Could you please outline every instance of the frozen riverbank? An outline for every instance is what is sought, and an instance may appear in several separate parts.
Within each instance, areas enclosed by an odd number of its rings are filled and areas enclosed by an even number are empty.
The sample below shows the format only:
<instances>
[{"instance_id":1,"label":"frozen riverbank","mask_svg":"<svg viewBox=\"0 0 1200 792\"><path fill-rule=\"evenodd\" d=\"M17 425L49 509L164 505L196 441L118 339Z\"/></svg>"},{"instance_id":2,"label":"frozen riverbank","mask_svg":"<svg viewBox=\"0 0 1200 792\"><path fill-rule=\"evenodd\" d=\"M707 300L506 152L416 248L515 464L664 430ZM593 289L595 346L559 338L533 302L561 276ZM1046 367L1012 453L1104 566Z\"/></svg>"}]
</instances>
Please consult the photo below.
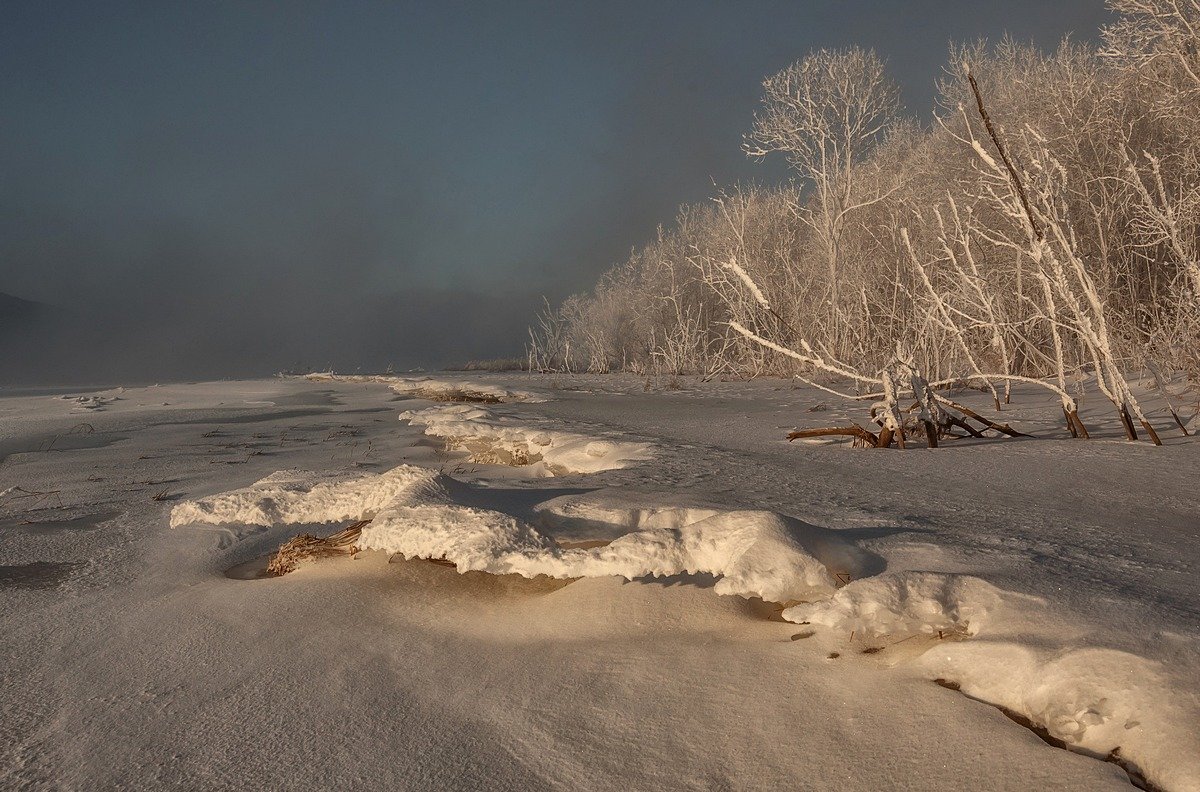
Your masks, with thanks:
<instances>
[{"instance_id":1,"label":"frozen riverbank","mask_svg":"<svg viewBox=\"0 0 1200 792\"><path fill-rule=\"evenodd\" d=\"M641 381L486 378L499 392L550 392L547 401L487 405L487 425L523 426L614 444L636 444L647 452L621 466L537 478L396 418L429 402L402 400L379 383L262 381L131 390L85 413L78 402L47 397L0 400L5 444L22 449L0 467L13 526L81 520L79 529L5 532L4 569L27 568L1 588L9 686L22 691L3 709L5 779L82 786L159 780L159 784L335 783L354 780L411 787L1128 788L1128 775L1114 764L1050 747L996 709L961 693L1040 719L1055 738L1095 754L1112 741L1169 789L1195 789L1196 509L1187 492L1196 446L1186 440L1155 449L1105 439L1004 441L901 453L792 445L780 440L820 399L785 382L711 383L680 391L644 391ZM492 570L562 578L460 572L382 551L305 566L275 580L228 580L223 571L254 558L314 521L376 517L387 509L434 509L437 520L419 540L446 539L443 528L483 527L484 544L418 544L404 532L434 512L400 512L363 536L383 550L455 560L509 558ZM260 511L169 530L172 507L249 486L278 470L306 469L361 499L337 513ZM361 481L414 465L413 477L434 485L409 503ZM105 444L43 451L20 440L75 430ZM812 602L780 608L719 592ZM34 586L30 564L63 564ZM1035 404L1011 412L1041 432ZM297 743L316 739L323 752L307 759ZM311 492L315 480L293 476L292 491Z\"/></svg>"}]
</instances>

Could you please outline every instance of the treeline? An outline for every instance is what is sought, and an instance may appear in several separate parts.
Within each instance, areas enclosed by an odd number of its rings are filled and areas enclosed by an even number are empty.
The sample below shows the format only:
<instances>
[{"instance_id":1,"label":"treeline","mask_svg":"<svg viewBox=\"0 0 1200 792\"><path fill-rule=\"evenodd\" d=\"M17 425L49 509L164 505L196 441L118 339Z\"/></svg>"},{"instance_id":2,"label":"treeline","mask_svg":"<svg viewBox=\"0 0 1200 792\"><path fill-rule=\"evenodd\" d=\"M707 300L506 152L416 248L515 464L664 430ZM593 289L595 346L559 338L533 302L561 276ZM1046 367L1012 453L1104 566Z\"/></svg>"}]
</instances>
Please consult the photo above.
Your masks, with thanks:
<instances>
[{"instance_id":1,"label":"treeline","mask_svg":"<svg viewBox=\"0 0 1200 792\"><path fill-rule=\"evenodd\" d=\"M1066 42L1051 54L1010 41L953 48L939 91L934 121L926 127L901 114L897 89L876 54L858 49L815 52L763 81L762 105L744 142L749 156L786 156L796 179L780 187L735 186L704 204L682 207L675 223L606 274L592 292L547 307L530 331L529 356L531 369L603 372L796 375L820 382L849 379L853 393L870 392L901 369L928 382L971 382L991 389L999 407L1011 382L1035 378L1063 397L1094 381L1125 415L1143 419L1124 378L1129 370L1180 371L1200 377L1200 264L1196 259L1200 190L1200 5L1166 0L1113 0L1120 20L1104 30L1099 48Z\"/></svg>"}]
</instances>

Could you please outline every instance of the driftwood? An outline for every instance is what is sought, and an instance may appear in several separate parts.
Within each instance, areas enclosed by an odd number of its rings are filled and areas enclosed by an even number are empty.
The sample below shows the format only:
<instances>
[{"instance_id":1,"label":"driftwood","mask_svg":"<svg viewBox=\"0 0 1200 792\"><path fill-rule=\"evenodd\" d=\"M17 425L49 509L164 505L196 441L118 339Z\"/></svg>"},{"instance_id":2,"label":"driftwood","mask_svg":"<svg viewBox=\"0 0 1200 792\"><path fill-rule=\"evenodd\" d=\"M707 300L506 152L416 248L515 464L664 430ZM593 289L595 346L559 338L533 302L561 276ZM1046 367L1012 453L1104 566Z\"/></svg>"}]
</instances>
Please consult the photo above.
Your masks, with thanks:
<instances>
[{"instance_id":1,"label":"driftwood","mask_svg":"<svg viewBox=\"0 0 1200 792\"><path fill-rule=\"evenodd\" d=\"M990 420L964 405L945 397L931 392L931 396L939 405L936 420L923 411L918 403L901 412L911 414L894 430L883 422L882 413L872 409L872 417L880 425L878 434L857 424L794 430L786 435L789 441L808 438L831 436L848 436L853 438L855 446L870 448L889 448L894 441L898 449L904 449L909 436L905 430L919 434L923 431L929 448L937 448L940 437L966 437L949 432L952 427L964 430L970 437L983 438L986 431L991 430L1010 437L1031 437L1005 424ZM1086 430L1078 417L1068 415L1069 425L1087 437ZM983 428L976 428L969 423L972 419L981 424Z\"/></svg>"},{"instance_id":2,"label":"driftwood","mask_svg":"<svg viewBox=\"0 0 1200 792\"><path fill-rule=\"evenodd\" d=\"M366 520L357 522L338 532L325 537L318 537L311 534L301 534L286 542L269 561L267 568L268 575L281 576L295 570L301 562L310 559L340 555L351 555L359 551L355 543L358 539L362 530L370 521Z\"/></svg>"},{"instance_id":3,"label":"driftwood","mask_svg":"<svg viewBox=\"0 0 1200 792\"><path fill-rule=\"evenodd\" d=\"M906 428L918 434L924 431L929 448L937 448L939 437L963 438L949 431L952 427L964 430L973 438L984 438L984 431L991 430L1010 437L1032 437L1014 429L1009 424L996 422L949 398L938 394L931 394L941 408L935 422L925 414L915 417L911 416L894 430L883 422L882 414L872 409L872 419L881 424L878 435L858 424L794 430L785 437L789 440L828 436L848 436L854 438L855 446L871 448L889 448L894 441L899 450L906 448ZM1064 407L1063 412L1072 436L1086 439L1090 436L1077 411ZM1122 425L1129 440L1137 440L1138 436L1132 416L1124 405L1120 411ZM1147 420L1140 420L1141 425L1155 445L1163 445L1156 430ZM918 403L900 412L913 413L921 409ZM976 421L984 427L979 430L970 424L968 418ZM949 410L961 413L956 415Z\"/></svg>"},{"instance_id":4,"label":"driftwood","mask_svg":"<svg viewBox=\"0 0 1200 792\"><path fill-rule=\"evenodd\" d=\"M857 424L852 424L848 426L830 427L792 431L786 436L789 441L800 439L825 436L850 436L855 438L867 447L879 447L879 437L870 431Z\"/></svg>"},{"instance_id":5,"label":"driftwood","mask_svg":"<svg viewBox=\"0 0 1200 792\"><path fill-rule=\"evenodd\" d=\"M984 417L969 408L946 397L939 395L935 395L936 400L941 404L957 411L968 417L977 421L990 429L1011 437L1028 437L1032 436L1017 431L1007 424L998 423Z\"/></svg>"}]
</instances>

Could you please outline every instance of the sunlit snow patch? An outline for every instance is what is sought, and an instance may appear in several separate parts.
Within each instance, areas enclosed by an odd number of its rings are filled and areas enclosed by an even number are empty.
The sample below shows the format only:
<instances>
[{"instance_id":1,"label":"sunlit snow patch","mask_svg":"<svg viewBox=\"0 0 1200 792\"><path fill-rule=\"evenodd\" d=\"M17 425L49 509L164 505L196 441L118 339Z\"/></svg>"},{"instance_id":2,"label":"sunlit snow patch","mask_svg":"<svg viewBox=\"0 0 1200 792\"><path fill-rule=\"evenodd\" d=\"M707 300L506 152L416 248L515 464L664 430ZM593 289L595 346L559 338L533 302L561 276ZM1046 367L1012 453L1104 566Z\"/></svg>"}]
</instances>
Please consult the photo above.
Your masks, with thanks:
<instances>
[{"instance_id":1,"label":"sunlit snow patch","mask_svg":"<svg viewBox=\"0 0 1200 792\"><path fill-rule=\"evenodd\" d=\"M968 576L918 572L904 572L877 576L851 582L827 600L798 605L784 611L783 616L787 620L859 635L865 639L882 638L894 643L919 635L955 634L974 635L1000 600L1000 590L980 579Z\"/></svg>"},{"instance_id":2,"label":"sunlit snow patch","mask_svg":"<svg viewBox=\"0 0 1200 792\"><path fill-rule=\"evenodd\" d=\"M398 499L415 498L418 490L433 486L437 474L432 470L403 465L380 474L322 474L297 470L287 470L274 473L245 488L177 504L172 510L170 520L172 527L191 524L241 524L267 526L286 524L327 523L371 518Z\"/></svg>"},{"instance_id":3,"label":"sunlit snow patch","mask_svg":"<svg viewBox=\"0 0 1200 792\"><path fill-rule=\"evenodd\" d=\"M766 510L730 509L697 501L693 498L627 488L609 488L578 495L562 496L537 505L538 523L558 536L579 539L606 539L636 531L647 536L663 532L707 539L721 536L721 541L744 542L747 548L739 563L739 578L744 581L757 577L759 582L744 588L774 593L763 598L783 603L829 596L839 584L882 571L883 559L847 540L836 530L819 527ZM807 566L804 571L788 567L802 558L816 561L820 570ZM718 589L738 587L732 579L718 584Z\"/></svg>"},{"instance_id":4,"label":"sunlit snow patch","mask_svg":"<svg viewBox=\"0 0 1200 792\"><path fill-rule=\"evenodd\" d=\"M544 395L531 391L506 388L499 385L471 379L436 379L428 376L370 375L340 375L329 372L305 374L307 380L320 382L377 383L389 385L396 393L437 401L498 403L503 402L544 402L548 400Z\"/></svg>"},{"instance_id":5,"label":"sunlit snow patch","mask_svg":"<svg viewBox=\"0 0 1200 792\"><path fill-rule=\"evenodd\" d=\"M327 476L293 471L274 474L246 488L176 505L170 518L173 527L192 523L273 525L370 520L355 543L360 549L449 561L459 570L563 578L617 576L629 579L703 573L718 577L715 592L787 603L804 602L784 610L785 619L805 623L884 658L911 660L928 678L945 680L966 694L1029 719L1065 745L1099 757L1114 756L1167 789L1193 789L1200 774L1200 751L1191 725L1200 720L1194 696L1182 695L1168 668L1124 651L1083 645L1067 625L1054 622L1041 599L1002 590L976 577L928 572L895 572L863 577L839 588L842 575L872 574L872 556L835 534L770 512L729 510L650 501L645 493L606 490L552 499L538 508L541 530L507 514L454 503L455 483L432 470L404 465L381 474ZM574 541L588 536L611 540L597 547Z\"/></svg>"},{"instance_id":6,"label":"sunlit snow patch","mask_svg":"<svg viewBox=\"0 0 1200 792\"><path fill-rule=\"evenodd\" d=\"M1169 670L1150 660L1125 651L1087 645L1071 635L1072 625L1057 622L1040 598L1005 591L972 576L923 572L898 572L852 582L827 599L785 609L784 619L813 626L873 651L896 649L932 679L944 680L967 695L1023 717L1066 747L1100 758L1113 759L1165 789L1200 789L1200 740L1195 735L1194 723L1200 723L1200 706L1194 696L1181 696L1178 686L1171 683ZM933 640L972 637L969 641Z\"/></svg>"},{"instance_id":7,"label":"sunlit snow patch","mask_svg":"<svg viewBox=\"0 0 1200 792\"><path fill-rule=\"evenodd\" d=\"M651 443L620 441L544 428L535 424L512 421L479 406L454 404L401 413L400 419L425 427L425 434L444 439L449 447L468 451L476 463L529 466L531 476L586 474L628 467L638 462L652 458Z\"/></svg>"},{"instance_id":8,"label":"sunlit snow patch","mask_svg":"<svg viewBox=\"0 0 1200 792\"><path fill-rule=\"evenodd\" d=\"M302 524L371 519L356 543L361 549L398 553L406 557L445 559L460 570L561 578L617 576L633 579L648 576L706 573L719 577L715 592L785 602L830 595L838 585L833 575L804 545L784 519L769 512L735 511L718 513L684 524L650 521L600 547L567 547L531 526L499 512L462 506L451 502L443 476L424 468L401 466L385 473L350 477L333 477L293 472L272 475L247 488L179 504L172 510L171 525L248 523L257 525Z\"/></svg>"},{"instance_id":9,"label":"sunlit snow patch","mask_svg":"<svg viewBox=\"0 0 1200 792\"><path fill-rule=\"evenodd\" d=\"M543 396L530 391L506 388L493 384L475 380L449 380L426 377L398 377L389 381L392 390L398 393L440 401L493 402L543 402L548 400Z\"/></svg>"}]
</instances>

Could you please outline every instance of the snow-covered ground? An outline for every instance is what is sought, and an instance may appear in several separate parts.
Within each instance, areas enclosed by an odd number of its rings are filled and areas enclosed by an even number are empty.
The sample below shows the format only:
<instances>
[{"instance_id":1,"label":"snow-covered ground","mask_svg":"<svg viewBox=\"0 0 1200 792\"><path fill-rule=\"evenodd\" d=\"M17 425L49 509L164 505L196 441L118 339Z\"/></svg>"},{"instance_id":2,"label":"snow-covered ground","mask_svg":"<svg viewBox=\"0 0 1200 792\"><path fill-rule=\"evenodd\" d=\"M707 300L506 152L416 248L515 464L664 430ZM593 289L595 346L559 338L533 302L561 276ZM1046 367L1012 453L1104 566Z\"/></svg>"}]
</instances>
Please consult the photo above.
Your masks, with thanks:
<instances>
[{"instance_id":1,"label":"snow-covered ground","mask_svg":"<svg viewBox=\"0 0 1200 792\"><path fill-rule=\"evenodd\" d=\"M219 382L108 391L0 396L0 676L0 787L383 787L414 789L1129 789L1131 780L1167 790L1200 790L1200 499L1196 492L1200 444L1162 425L1165 447L1125 443L1099 403L1083 405L1096 440L1067 440L1054 404L1020 391L1003 418L1038 438L948 442L936 450L881 451L783 441L786 430L858 417L817 392L779 381L693 383L669 390L631 378L476 375L425 380L365 377ZM280 579L259 577L263 558L296 532L327 533L366 518L356 557L317 560Z\"/></svg>"}]
</instances>

